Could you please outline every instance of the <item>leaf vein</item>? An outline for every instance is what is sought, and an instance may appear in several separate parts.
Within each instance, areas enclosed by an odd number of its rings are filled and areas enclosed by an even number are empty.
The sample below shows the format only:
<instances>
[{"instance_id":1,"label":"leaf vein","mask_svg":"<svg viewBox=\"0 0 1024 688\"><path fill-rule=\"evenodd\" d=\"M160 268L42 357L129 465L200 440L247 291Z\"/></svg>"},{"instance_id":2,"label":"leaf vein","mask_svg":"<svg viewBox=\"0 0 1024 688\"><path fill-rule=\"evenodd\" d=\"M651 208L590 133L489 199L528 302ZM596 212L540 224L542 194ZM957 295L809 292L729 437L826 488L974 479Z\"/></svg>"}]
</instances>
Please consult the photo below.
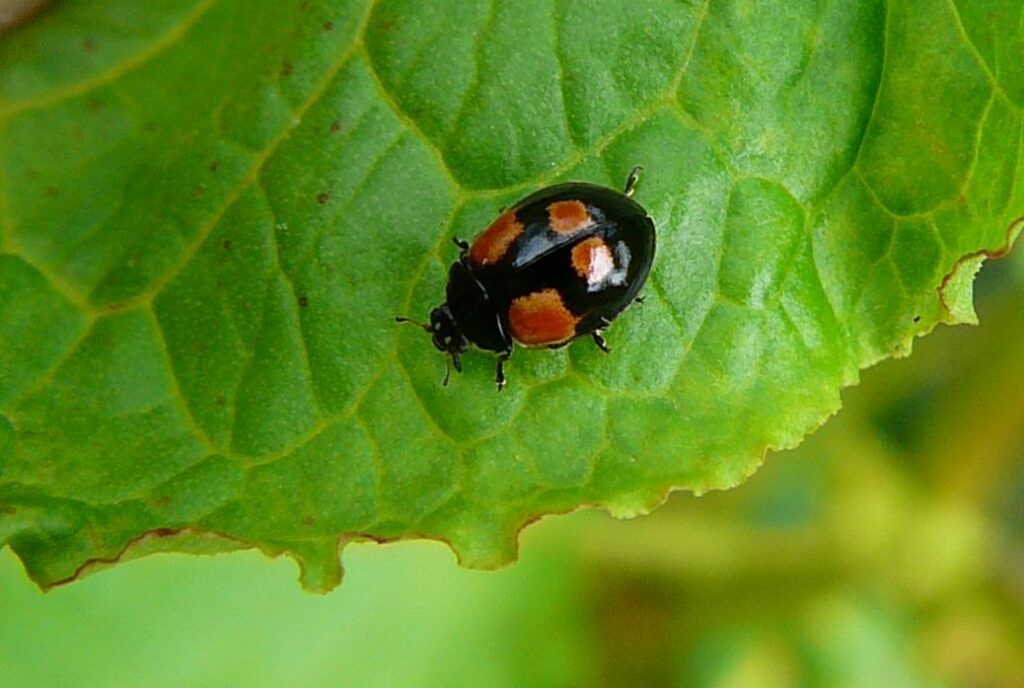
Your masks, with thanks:
<instances>
[{"instance_id":1,"label":"leaf vein","mask_svg":"<svg viewBox=\"0 0 1024 688\"><path fill-rule=\"evenodd\" d=\"M384 102L398 119L424 143L437 160L443 173L453 188L460 191L462 187L449 167L439 147L420 127L413 118L400 107L396 100L383 82L370 55L360 43L356 49L368 66L367 71L376 90Z\"/></svg>"},{"instance_id":2,"label":"leaf vein","mask_svg":"<svg viewBox=\"0 0 1024 688\"><path fill-rule=\"evenodd\" d=\"M477 34L474 46L473 65L473 73L469 84L453 119L452 127L447 136L446 144L450 143L452 138L458 136L461 132L461 125L467 110L480 88L482 79L481 74L484 59L483 52L483 47L493 29L497 19L497 9L495 0L488 0L488 14L480 30Z\"/></svg>"},{"instance_id":3,"label":"leaf vein","mask_svg":"<svg viewBox=\"0 0 1024 688\"><path fill-rule=\"evenodd\" d=\"M324 403L320 396L310 361L306 331L299 310L299 295L296 289L294 280L282 267L280 255L280 245L275 222L269 232L270 238L271 255L273 262L273 268L281 275L292 297L286 310L290 330L296 333L296 338L304 376L310 395L314 402L318 416L323 416ZM256 187L264 197L264 201L269 208L270 203L262 186L257 182Z\"/></svg>"},{"instance_id":4,"label":"leaf vein","mask_svg":"<svg viewBox=\"0 0 1024 688\"><path fill-rule=\"evenodd\" d=\"M980 116L972 145L970 165L954 197L961 197L965 196L966 191L973 180L979 160L982 139L984 134L986 122L996 101L996 94L993 90Z\"/></svg>"},{"instance_id":5,"label":"leaf vein","mask_svg":"<svg viewBox=\"0 0 1024 688\"><path fill-rule=\"evenodd\" d=\"M158 318L152 306L146 306L143 310L149 317L159 350L164 359L164 364L168 372L168 381L171 387L171 395L178 404L187 422L197 439L212 453L222 453L223 449L218 446L198 423L183 393L171 359L165 334Z\"/></svg>"},{"instance_id":6,"label":"leaf vein","mask_svg":"<svg viewBox=\"0 0 1024 688\"><path fill-rule=\"evenodd\" d=\"M113 82L128 73L142 67L166 50L178 43L202 18L219 0L200 0L178 23L149 45L147 49L141 51L134 56L107 69L85 80L19 101L15 101L0 109L0 119L5 119L22 112L53 105L62 101L81 96L102 86Z\"/></svg>"},{"instance_id":7,"label":"leaf vein","mask_svg":"<svg viewBox=\"0 0 1024 688\"><path fill-rule=\"evenodd\" d=\"M196 236L186 248L181 257L162 278L156 280L150 288L127 302L124 306L130 307L139 303L151 301L172 280L187 266L222 218L238 199L243 191L258 178L264 166L306 114L321 99L336 76L358 49L358 43L354 43L326 70L324 75L314 87L306 101L287 119L288 123L270 142L261 154L256 157L243 179L227 196L224 203L200 228ZM375 2L371 1L364 15L359 33L361 33Z\"/></svg>"},{"instance_id":8,"label":"leaf vein","mask_svg":"<svg viewBox=\"0 0 1024 688\"><path fill-rule=\"evenodd\" d=\"M273 280L268 278L261 301L261 308L258 326L254 329L255 335L250 347L245 350L246 358L245 363L241 370L231 395L230 420L227 446L233 455L238 455L234 450L237 422L237 401L239 394L239 390L249 376L257 356L258 346L258 339L266 326L268 303L273 285Z\"/></svg>"},{"instance_id":9,"label":"leaf vein","mask_svg":"<svg viewBox=\"0 0 1024 688\"><path fill-rule=\"evenodd\" d=\"M882 86L885 82L886 75L890 67L890 57L889 36L891 24L892 0L887 0L884 24L882 28L882 49L881 66L878 72L878 77L874 90L868 116L865 120L856 145L854 151L852 167L857 168L869 130L876 117Z\"/></svg>"},{"instance_id":10,"label":"leaf vein","mask_svg":"<svg viewBox=\"0 0 1024 688\"><path fill-rule=\"evenodd\" d=\"M1014 110L1020 111L1024 106L1018 104L1012 100L991 68L967 32L962 19L956 0L947 0L948 6L952 13L955 27L971 54L978 64L994 92L999 94Z\"/></svg>"},{"instance_id":11,"label":"leaf vein","mask_svg":"<svg viewBox=\"0 0 1024 688\"><path fill-rule=\"evenodd\" d=\"M552 50L559 69L558 76L559 90L563 120L563 124L570 139L577 150L583 145L574 129L569 113L567 90L567 72L565 55L563 49L559 26L565 23L562 20L564 14L561 0L552 0Z\"/></svg>"},{"instance_id":12,"label":"leaf vein","mask_svg":"<svg viewBox=\"0 0 1024 688\"><path fill-rule=\"evenodd\" d=\"M5 412L12 412L21 403L48 385L56 376L62 367L68 362L91 333L99 317L88 316L83 325L81 330L65 351L33 382L22 390L18 395L6 402L4 408Z\"/></svg>"},{"instance_id":13,"label":"leaf vein","mask_svg":"<svg viewBox=\"0 0 1024 688\"><path fill-rule=\"evenodd\" d=\"M673 78L672 83L668 91L669 96L674 100L678 100L678 92L683 79L691 63L694 56L701 32L705 24L706 19L710 12L710 8L711 0L705 0L693 32L693 36L684 58L677 73Z\"/></svg>"},{"instance_id":14,"label":"leaf vein","mask_svg":"<svg viewBox=\"0 0 1024 688\"><path fill-rule=\"evenodd\" d=\"M335 222L329 226L333 231L338 225L338 221L345 216L346 212L359 197L361 192L366 188L385 160L402 142L406 132L399 128L397 132L380 151L371 163L360 182L347 197L344 204L335 214ZM307 263L311 260L312 255L320 241L328 231L328 223L324 222L318 229L305 248L302 255L297 262L298 266Z\"/></svg>"},{"instance_id":15,"label":"leaf vein","mask_svg":"<svg viewBox=\"0 0 1024 688\"><path fill-rule=\"evenodd\" d=\"M382 449L374 434L364 418L357 411L357 406L351 414L355 422L371 447L370 453L374 476L374 511L378 516L378 523L381 516L384 474L384 467L382 461ZM367 385L367 391L372 387L372 383ZM366 529L369 530L373 524L369 524Z\"/></svg>"}]
</instances>

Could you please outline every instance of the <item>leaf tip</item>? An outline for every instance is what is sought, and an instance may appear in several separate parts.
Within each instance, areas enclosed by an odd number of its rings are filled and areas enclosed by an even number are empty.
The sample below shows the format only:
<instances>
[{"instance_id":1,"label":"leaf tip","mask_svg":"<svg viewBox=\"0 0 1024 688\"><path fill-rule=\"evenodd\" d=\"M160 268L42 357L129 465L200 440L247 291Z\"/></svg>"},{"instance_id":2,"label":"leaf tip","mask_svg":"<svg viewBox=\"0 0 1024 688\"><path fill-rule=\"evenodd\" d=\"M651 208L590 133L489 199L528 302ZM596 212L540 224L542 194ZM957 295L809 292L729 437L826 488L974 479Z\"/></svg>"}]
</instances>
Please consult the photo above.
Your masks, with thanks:
<instances>
[{"instance_id":1,"label":"leaf tip","mask_svg":"<svg viewBox=\"0 0 1024 688\"><path fill-rule=\"evenodd\" d=\"M460 565L467 568L482 570L494 570L514 563L518 557L518 534L529 525L540 518L536 517L527 520L517 529L504 527L497 525L486 526L482 525L460 530L447 540Z\"/></svg>"},{"instance_id":2,"label":"leaf tip","mask_svg":"<svg viewBox=\"0 0 1024 688\"><path fill-rule=\"evenodd\" d=\"M664 503L674 488L669 488L653 492L635 492L613 496L602 505L614 519L627 520L647 515Z\"/></svg>"},{"instance_id":3,"label":"leaf tip","mask_svg":"<svg viewBox=\"0 0 1024 688\"><path fill-rule=\"evenodd\" d=\"M343 568L341 562L341 552L346 542L328 539L295 545L289 545L288 552L299 566L299 583L306 592L321 594L329 593L340 585L343 577Z\"/></svg>"}]
</instances>

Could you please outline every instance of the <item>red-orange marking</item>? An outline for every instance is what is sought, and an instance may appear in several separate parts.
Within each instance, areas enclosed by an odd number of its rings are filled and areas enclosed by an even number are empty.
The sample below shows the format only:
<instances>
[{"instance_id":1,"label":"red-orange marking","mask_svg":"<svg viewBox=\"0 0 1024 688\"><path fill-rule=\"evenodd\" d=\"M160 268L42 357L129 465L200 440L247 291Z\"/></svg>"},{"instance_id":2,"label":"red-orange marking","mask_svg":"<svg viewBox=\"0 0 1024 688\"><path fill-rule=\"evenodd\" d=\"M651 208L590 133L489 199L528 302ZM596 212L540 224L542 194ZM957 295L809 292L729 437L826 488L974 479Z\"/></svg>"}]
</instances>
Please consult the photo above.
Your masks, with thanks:
<instances>
[{"instance_id":1,"label":"red-orange marking","mask_svg":"<svg viewBox=\"0 0 1024 688\"><path fill-rule=\"evenodd\" d=\"M548 207L549 223L552 230L558 233L574 233L590 226L593 222L585 204L578 200L566 200L552 203Z\"/></svg>"},{"instance_id":2,"label":"red-orange marking","mask_svg":"<svg viewBox=\"0 0 1024 688\"><path fill-rule=\"evenodd\" d=\"M510 245L523 233L524 227L516 218L514 212L508 212L503 214L488 227L473 243L469 252L471 261L476 264L481 265L493 264L501 260L508 250Z\"/></svg>"},{"instance_id":3,"label":"red-orange marking","mask_svg":"<svg viewBox=\"0 0 1024 688\"><path fill-rule=\"evenodd\" d=\"M544 289L513 300L509 312L509 324L512 336L518 341L529 346L539 346L559 344L569 340L575 335L575 329L578 319L566 307L558 291L554 289Z\"/></svg>"},{"instance_id":4,"label":"red-orange marking","mask_svg":"<svg viewBox=\"0 0 1024 688\"><path fill-rule=\"evenodd\" d=\"M579 275L590 283L601 282L614 268L614 261L610 249L601 238L591 237L577 244L573 247L571 256L573 267Z\"/></svg>"}]
</instances>

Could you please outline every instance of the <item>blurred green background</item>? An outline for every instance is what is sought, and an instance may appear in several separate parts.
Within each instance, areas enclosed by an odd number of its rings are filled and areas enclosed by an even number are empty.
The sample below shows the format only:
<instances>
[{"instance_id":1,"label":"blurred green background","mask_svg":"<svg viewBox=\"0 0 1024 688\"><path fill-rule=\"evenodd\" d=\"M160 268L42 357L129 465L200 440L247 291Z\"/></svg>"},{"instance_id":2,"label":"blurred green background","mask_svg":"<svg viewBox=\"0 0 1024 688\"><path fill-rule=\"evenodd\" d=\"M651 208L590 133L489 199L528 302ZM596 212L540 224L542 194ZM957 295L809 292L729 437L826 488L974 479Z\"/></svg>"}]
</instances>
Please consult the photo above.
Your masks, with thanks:
<instances>
[{"instance_id":1,"label":"blurred green background","mask_svg":"<svg viewBox=\"0 0 1024 688\"><path fill-rule=\"evenodd\" d=\"M340 589L323 598L300 591L294 565L250 552L203 558L166 554L126 563L45 595L32 586L9 550L0 552L0 686L753 686L1024 686L1024 258L1017 256L985 266L976 285L980 328L943 328L917 343L912 358L886 362L864 373L862 385L844 392L845 409L796 451L771 455L763 468L739 489L697 497L678 493L651 517L622 523L594 510L548 519L524 532L520 564L492 573L458 569L449 550L436 543L352 546L345 552L346 580Z\"/></svg>"}]
</instances>

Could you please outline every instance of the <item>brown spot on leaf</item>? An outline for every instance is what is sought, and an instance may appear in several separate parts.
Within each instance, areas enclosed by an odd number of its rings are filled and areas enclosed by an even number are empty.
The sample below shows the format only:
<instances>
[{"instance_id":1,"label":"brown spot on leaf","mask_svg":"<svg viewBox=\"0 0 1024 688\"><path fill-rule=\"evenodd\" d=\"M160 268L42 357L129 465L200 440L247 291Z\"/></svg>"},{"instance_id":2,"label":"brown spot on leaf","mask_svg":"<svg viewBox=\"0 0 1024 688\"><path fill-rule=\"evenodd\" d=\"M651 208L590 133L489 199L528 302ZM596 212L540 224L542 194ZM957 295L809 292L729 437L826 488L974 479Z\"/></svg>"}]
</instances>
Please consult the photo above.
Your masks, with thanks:
<instances>
[{"instance_id":1,"label":"brown spot on leaf","mask_svg":"<svg viewBox=\"0 0 1024 688\"><path fill-rule=\"evenodd\" d=\"M213 161L209 164L208 169L212 172L216 172L220 169L220 165L219 161Z\"/></svg>"},{"instance_id":2,"label":"brown spot on leaf","mask_svg":"<svg viewBox=\"0 0 1024 688\"><path fill-rule=\"evenodd\" d=\"M321 204L326 204L330 198L328 193L322 192L317 195L317 202Z\"/></svg>"},{"instance_id":3,"label":"brown spot on leaf","mask_svg":"<svg viewBox=\"0 0 1024 688\"><path fill-rule=\"evenodd\" d=\"M289 60L283 60L281 68L279 72L281 77L287 77L291 75L294 71L294 66Z\"/></svg>"},{"instance_id":4,"label":"brown spot on leaf","mask_svg":"<svg viewBox=\"0 0 1024 688\"><path fill-rule=\"evenodd\" d=\"M94 38L90 37L87 37L82 40L81 47L84 52L89 53L95 52L97 48L97 44Z\"/></svg>"},{"instance_id":5,"label":"brown spot on leaf","mask_svg":"<svg viewBox=\"0 0 1024 688\"><path fill-rule=\"evenodd\" d=\"M333 22L329 21L326 21L323 23L323 27L325 31L329 31L333 30L334 26Z\"/></svg>"},{"instance_id":6,"label":"brown spot on leaf","mask_svg":"<svg viewBox=\"0 0 1024 688\"><path fill-rule=\"evenodd\" d=\"M339 120L334 120L330 126L330 133L338 133L341 129L341 124Z\"/></svg>"},{"instance_id":7,"label":"brown spot on leaf","mask_svg":"<svg viewBox=\"0 0 1024 688\"><path fill-rule=\"evenodd\" d=\"M308 307L309 300L307 296L303 295L298 297L298 305L302 308Z\"/></svg>"},{"instance_id":8,"label":"brown spot on leaf","mask_svg":"<svg viewBox=\"0 0 1024 688\"><path fill-rule=\"evenodd\" d=\"M223 249L228 251L231 250L232 246L232 240L228 239L225 239L222 244Z\"/></svg>"}]
</instances>

